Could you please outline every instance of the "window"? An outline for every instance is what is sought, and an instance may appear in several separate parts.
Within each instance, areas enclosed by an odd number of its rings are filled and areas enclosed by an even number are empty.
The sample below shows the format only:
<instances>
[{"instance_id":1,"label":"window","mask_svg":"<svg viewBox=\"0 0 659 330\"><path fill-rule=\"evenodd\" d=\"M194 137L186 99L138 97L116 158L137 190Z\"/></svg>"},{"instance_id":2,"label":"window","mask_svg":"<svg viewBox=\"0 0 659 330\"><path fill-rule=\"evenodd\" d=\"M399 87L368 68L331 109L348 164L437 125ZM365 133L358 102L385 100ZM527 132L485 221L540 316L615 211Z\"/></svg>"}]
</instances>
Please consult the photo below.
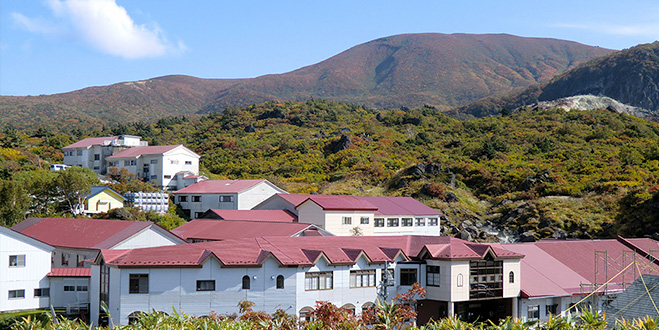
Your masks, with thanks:
<instances>
[{"instance_id":1,"label":"window","mask_svg":"<svg viewBox=\"0 0 659 330\"><path fill-rule=\"evenodd\" d=\"M187 196L179 196L179 202L187 202Z\"/></svg>"},{"instance_id":2,"label":"window","mask_svg":"<svg viewBox=\"0 0 659 330\"><path fill-rule=\"evenodd\" d=\"M278 275L276 279L276 288L279 289L283 289L284 287L284 279L283 275Z\"/></svg>"},{"instance_id":3,"label":"window","mask_svg":"<svg viewBox=\"0 0 659 330\"><path fill-rule=\"evenodd\" d=\"M136 165L136 160L130 160L130 165L134 165L132 166Z\"/></svg>"},{"instance_id":4,"label":"window","mask_svg":"<svg viewBox=\"0 0 659 330\"><path fill-rule=\"evenodd\" d=\"M425 226L425 218L416 218L416 226Z\"/></svg>"},{"instance_id":5,"label":"window","mask_svg":"<svg viewBox=\"0 0 659 330\"><path fill-rule=\"evenodd\" d=\"M220 196L220 202L232 202L232 196Z\"/></svg>"},{"instance_id":6,"label":"window","mask_svg":"<svg viewBox=\"0 0 659 330\"><path fill-rule=\"evenodd\" d=\"M384 218L374 218L374 227L384 227Z\"/></svg>"},{"instance_id":7,"label":"window","mask_svg":"<svg viewBox=\"0 0 659 330\"><path fill-rule=\"evenodd\" d=\"M398 227L399 225L399 219L397 218L387 218L387 227Z\"/></svg>"},{"instance_id":8,"label":"window","mask_svg":"<svg viewBox=\"0 0 659 330\"><path fill-rule=\"evenodd\" d=\"M8 294L8 298L10 299L14 299L25 298L25 290L23 289L19 290L9 290Z\"/></svg>"},{"instance_id":9,"label":"window","mask_svg":"<svg viewBox=\"0 0 659 330\"><path fill-rule=\"evenodd\" d=\"M158 160L156 159L152 159L151 161L150 159L150 164L157 164L158 162Z\"/></svg>"},{"instance_id":10,"label":"window","mask_svg":"<svg viewBox=\"0 0 659 330\"><path fill-rule=\"evenodd\" d=\"M25 255L10 255L9 258L9 267L25 267Z\"/></svg>"},{"instance_id":11,"label":"window","mask_svg":"<svg viewBox=\"0 0 659 330\"><path fill-rule=\"evenodd\" d=\"M77 267L84 267L84 263L85 257L84 255L77 255L76 258L76 263Z\"/></svg>"},{"instance_id":12,"label":"window","mask_svg":"<svg viewBox=\"0 0 659 330\"><path fill-rule=\"evenodd\" d=\"M125 160L124 162L124 166L129 166L130 165L130 161L129 160Z\"/></svg>"},{"instance_id":13,"label":"window","mask_svg":"<svg viewBox=\"0 0 659 330\"><path fill-rule=\"evenodd\" d=\"M49 297L49 288L38 288L34 289L34 296L37 297Z\"/></svg>"},{"instance_id":14,"label":"window","mask_svg":"<svg viewBox=\"0 0 659 330\"><path fill-rule=\"evenodd\" d=\"M369 224L369 217L361 217L360 220L360 224Z\"/></svg>"},{"instance_id":15,"label":"window","mask_svg":"<svg viewBox=\"0 0 659 330\"><path fill-rule=\"evenodd\" d=\"M77 152L77 156L82 156L82 150L78 150Z\"/></svg>"},{"instance_id":16,"label":"window","mask_svg":"<svg viewBox=\"0 0 659 330\"><path fill-rule=\"evenodd\" d=\"M201 202L201 196L192 196L192 202Z\"/></svg>"},{"instance_id":17,"label":"window","mask_svg":"<svg viewBox=\"0 0 659 330\"><path fill-rule=\"evenodd\" d=\"M152 175L151 174L150 179L153 180L157 179L157 175Z\"/></svg>"},{"instance_id":18,"label":"window","mask_svg":"<svg viewBox=\"0 0 659 330\"><path fill-rule=\"evenodd\" d=\"M437 226L438 224L438 218L428 218L428 225L431 226Z\"/></svg>"},{"instance_id":19,"label":"window","mask_svg":"<svg viewBox=\"0 0 659 330\"><path fill-rule=\"evenodd\" d=\"M143 294L149 292L149 274L129 274L129 294Z\"/></svg>"},{"instance_id":20,"label":"window","mask_svg":"<svg viewBox=\"0 0 659 330\"><path fill-rule=\"evenodd\" d=\"M242 277L242 289L245 290L249 290L250 288L250 277L246 275Z\"/></svg>"},{"instance_id":21,"label":"window","mask_svg":"<svg viewBox=\"0 0 659 330\"><path fill-rule=\"evenodd\" d=\"M111 167L116 167L118 165L118 161L110 161L109 163L108 161L108 166Z\"/></svg>"},{"instance_id":22,"label":"window","mask_svg":"<svg viewBox=\"0 0 659 330\"><path fill-rule=\"evenodd\" d=\"M463 287L464 283L463 276L462 274L458 274L457 277L457 286L459 287Z\"/></svg>"},{"instance_id":23,"label":"window","mask_svg":"<svg viewBox=\"0 0 659 330\"><path fill-rule=\"evenodd\" d=\"M528 306L528 312L527 317L529 320L538 319L539 317L539 305L532 305Z\"/></svg>"},{"instance_id":24,"label":"window","mask_svg":"<svg viewBox=\"0 0 659 330\"><path fill-rule=\"evenodd\" d=\"M486 256L486 260L470 261L470 299L475 299L499 297L503 297L503 262L500 260L493 260L492 256L488 253Z\"/></svg>"},{"instance_id":25,"label":"window","mask_svg":"<svg viewBox=\"0 0 659 330\"><path fill-rule=\"evenodd\" d=\"M558 304L553 304L551 305L546 305L546 314L549 315L557 315L558 311Z\"/></svg>"},{"instance_id":26,"label":"window","mask_svg":"<svg viewBox=\"0 0 659 330\"><path fill-rule=\"evenodd\" d=\"M77 291L81 292L80 291L86 292L87 290L88 292L88 286L84 285L86 286L78 286L76 287Z\"/></svg>"},{"instance_id":27,"label":"window","mask_svg":"<svg viewBox=\"0 0 659 330\"><path fill-rule=\"evenodd\" d=\"M369 270L358 270L350 271L350 288L369 287L373 287L376 285L375 280L375 274L376 272L374 268Z\"/></svg>"},{"instance_id":28,"label":"window","mask_svg":"<svg viewBox=\"0 0 659 330\"><path fill-rule=\"evenodd\" d=\"M350 217L343 217L342 219L342 223L345 225L351 225L352 223L352 218Z\"/></svg>"},{"instance_id":29,"label":"window","mask_svg":"<svg viewBox=\"0 0 659 330\"><path fill-rule=\"evenodd\" d=\"M62 253L61 258L61 265L67 265L69 264L70 254L66 253Z\"/></svg>"},{"instance_id":30,"label":"window","mask_svg":"<svg viewBox=\"0 0 659 330\"><path fill-rule=\"evenodd\" d=\"M215 280L197 280L196 283L196 291L215 291Z\"/></svg>"},{"instance_id":31,"label":"window","mask_svg":"<svg viewBox=\"0 0 659 330\"><path fill-rule=\"evenodd\" d=\"M305 291L318 290L329 290L333 288L333 271L327 272L309 272L305 273Z\"/></svg>"},{"instance_id":32,"label":"window","mask_svg":"<svg viewBox=\"0 0 659 330\"><path fill-rule=\"evenodd\" d=\"M109 303L109 282L110 276L109 267L102 261L100 267L99 290L99 298L100 302L104 302L107 306Z\"/></svg>"},{"instance_id":33,"label":"window","mask_svg":"<svg viewBox=\"0 0 659 330\"><path fill-rule=\"evenodd\" d=\"M413 226L413 219L411 218L402 218L402 226L407 227Z\"/></svg>"},{"instance_id":34,"label":"window","mask_svg":"<svg viewBox=\"0 0 659 330\"><path fill-rule=\"evenodd\" d=\"M100 154L94 154L94 161L96 161L100 160Z\"/></svg>"},{"instance_id":35,"label":"window","mask_svg":"<svg viewBox=\"0 0 659 330\"><path fill-rule=\"evenodd\" d=\"M440 286L440 268L441 267L437 266L428 265L426 269L426 273L427 277L426 279L428 287L429 286Z\"/></svg>"},{"instance_id":36,"label":"window","mask_svg":"<svg viewBox=\"0 0 659 330\"><path fill-rule=\"evenodd\" d=\"M171 179L171 175L164 175L164 178L167 179Z\"/></svg>"},{"instance_id":37,"label":"window","mask_svg":"<svg viewBox=\"0 0 659 330\"><path fill-rule=\"evenodd\" d=\"M75 286L73 285L65 285L64 287L64 291L67 292L75 292Z\"/></svg>"},{"instance_id":38,"label":"window","mask_svg":"<svg viewBox=\"0 0 659 330\"><path fill-rule=\"evenodd\" d=\"M386 269L382 271L382 276L381 280L388 286L392 286L395 284L394 275L394 269Z\"/></svg>"},{"instance_id":39,"label":"window","mask_svg":"<svg viewBox=\"0 0 659 330\"><path fill-rule=\"evenodd\" d=\"M98 170L101 168L98 166L94 166L93 168L94 170Z\"/></svg>"},{"instance_id":40,"label":"window","mask_svg":"<svg viewBox=\"0 0 659 330\"><path fill-rule=\"evenodd\" d=\"M515 272L511 271L509 273L509 283L514 283L514 273Z\"/></svg>"},{"instance_id":41,"label":"window","mask_svg":"<svg viewBox=\"0 0 659 330\"><path fill-rule=\"evenodd\" d=\"M402 268L404 269L400 269L400 285L408 285L410 286L417 282L417 269L410 269Z\"/></svg>"},{"instance_id":42,"label":"window","mask_svg":"<svg viewBox=\"0 0 659 330\"><path fill-rule=\"evenodd\" d=\"M192 161L185 161L185 165L192 165Z\"/></svg>"}]
</instances>

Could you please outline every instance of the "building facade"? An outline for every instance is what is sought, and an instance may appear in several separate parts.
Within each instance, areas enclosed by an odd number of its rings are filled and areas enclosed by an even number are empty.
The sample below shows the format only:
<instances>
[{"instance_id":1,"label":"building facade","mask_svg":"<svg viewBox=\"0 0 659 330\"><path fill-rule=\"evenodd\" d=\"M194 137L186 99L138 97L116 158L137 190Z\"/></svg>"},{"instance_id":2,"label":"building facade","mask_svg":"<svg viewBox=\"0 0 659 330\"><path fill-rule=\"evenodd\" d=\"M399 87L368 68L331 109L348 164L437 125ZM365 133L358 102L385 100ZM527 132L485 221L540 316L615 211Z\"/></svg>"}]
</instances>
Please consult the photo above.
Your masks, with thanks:
<instances>
[{"instance_id":1,"label":"building facade","mask_svg":"<svg viewBox=\"0 0 659 330\"><path fill-rule=\"evenodd\" d=\"M132 147L147 146L149 142L142 141L140 136L123 135L121 136L115 136L91 138L87 138L62 148L64 156L63 163L69 166L79 166L89 168L98 174L105 174L108 168L108 164L106 158L114 154Z\"/></svg>"}]
</instances>

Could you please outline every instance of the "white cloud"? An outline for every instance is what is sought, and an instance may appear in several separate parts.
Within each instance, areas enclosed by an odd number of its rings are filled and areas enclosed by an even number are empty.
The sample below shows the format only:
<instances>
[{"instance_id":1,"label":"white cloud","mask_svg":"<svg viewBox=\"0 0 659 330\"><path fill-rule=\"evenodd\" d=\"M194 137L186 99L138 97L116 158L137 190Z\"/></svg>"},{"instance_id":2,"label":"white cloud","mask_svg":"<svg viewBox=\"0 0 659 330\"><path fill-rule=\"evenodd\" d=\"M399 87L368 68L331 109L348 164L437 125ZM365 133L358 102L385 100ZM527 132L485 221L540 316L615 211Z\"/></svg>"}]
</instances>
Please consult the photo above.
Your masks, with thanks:
<instances>
[{"instance_id":1,"label":"white cloud","mask_svg":"<svg viewBox=\"0 0 659 330\"><path fill-rule=\"evenodd\" d=\"M167 40L161 28L155 22L140 25L135 23L124 8L118 5L115 0L48 0L48 4L57 18L69 24L74 32L80 39L105 53L130 59L161 56L170 53L178 53L186 50L181 41L174 45ZM19 13L12 13L14 22L29 31L46 35L56 31L53 26L37 19L31 19Z\"/></svg>"},{"instance_id":2,"label":"white cloud","mask_svg":"<svg viewBox=\"0 0 659 330\"><path fill-rule=\"evenodd\" d=\"M27 17L20 13L12 12L11 17L14 24L30 32L35 33L47 35L54 35L59 34L60 28L51 23L39 18L31 18Z\"/></svg>"}]
</instances>

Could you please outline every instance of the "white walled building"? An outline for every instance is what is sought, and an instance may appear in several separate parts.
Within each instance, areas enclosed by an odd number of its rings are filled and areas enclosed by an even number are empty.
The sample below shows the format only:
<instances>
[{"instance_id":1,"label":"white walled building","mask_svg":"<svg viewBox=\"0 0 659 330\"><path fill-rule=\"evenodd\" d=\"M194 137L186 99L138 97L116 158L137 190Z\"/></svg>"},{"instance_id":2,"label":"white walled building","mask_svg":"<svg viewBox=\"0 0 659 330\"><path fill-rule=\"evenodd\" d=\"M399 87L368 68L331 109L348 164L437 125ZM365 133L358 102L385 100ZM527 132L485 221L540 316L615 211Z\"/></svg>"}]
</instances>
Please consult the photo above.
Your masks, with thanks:
<instances>
[{"instance_id":1,"label":"white walled building","mask_svg":"<svg viewBox=\"0 0 659 330\"><path fill-rule=\"evenodd\" d=\"M64 147L62 149L64 155L63 164L70 166L79 166L89 168L100 174L105 174L107 170L108 166L106 158L114 154L129 148L143 146L147 146L149 142L142 141L140 136L123 135L121 136L116 136L89 138L84 139Z\"/></svg>"},{"instance_id":2,"label":"white walled building","mask_svg":"<svg viewBox=\"0 0 659 330\"><path fill-rule=\"evenodd\" d=\"M339 236L348 236L353 234L357 228L364 235L430 235L439 236L441 213L410 197L362 196L277 194L255 206L253 210L286 210L292 212L298 216L298 221L302 223L313 223Z\"/></svg>"},{"instance_id":3,"label":"white walled building","mask_svg":"<svg viewBox=\"0 0 659 330\"><path fill-rule=\"evenodd\" d=\"M375 303L383 287L382 278L386 269L392 269L394 280L386 286L388 295L382 299L390 299L399 292L406 292L416 281L425 287L427 283L427 265L441 261L439 273L447 275L457 272L466 278L460 286L464 292L455 296L432 293L419 308L423 315L436 315L439 311L421 308L432 305L433 299L450 299L443 302L449 311L465 307L472 313L476 310L463 302L477 300L481 303L488 301L509 304L519 291L519 281L511 283L502 280L502 271L518 272L521 255L485 244L471 243L450 237L410 236L389 236L385 237L267 237L209 242L159 248L127 250L103 250L92 267L91 308L91 320L99 323L99 307L102 301L107 302L113 322L127 324L131 316L154 309L167 312L173 308L192 315L203 316L210 313L227 314L238 312L238 302L245 299L255 302L255 309L271 313L279 309L303 317L320 299L353 310L358 314ZM482 281L483 285L498 286L490 295L474 297L473 291L480 293L488 291L484 288L469 286L470 269L464 267L465 261L506 263L505 267L498 268L497 279ZM445 287L458 286L457 277L450 276L438 284Z\"/></svg>"},{"instance_id":4,"label":"white walled building","mask_svg":"<svg viewBox=\"0 0 659 330\"><path fill-rule=\"evenodd\" d=\"M50 258L54 247L19 233L11 229L0 226L0 312L35 309L48 307L50 302L50 287L47 275L50 271Z\"/></svg>"},{"instance_id":5,"label":"white walled building","mask_svg":"<svg viewBox=\"0 0 659 330\"><path fill-rule=\"evenodd\" d=\"M182 145L167 145L165 146L149 146L135 147L124 150L106 158L109 167L115 167L119 169L125 168L131 173L164 189L176 189L180 186L177 174L181 172L199 175L199 155Z\"/></svg>"},{"instance_id":6,"label":"white walled building","mask_svg":"<svg viewBox=\"0 0 659 330\"><path fill-rule=\"evenodd\" d=\"M210 209L249 210L258 204L276 194L288 194L267 180L261 179L259 180L206 180L195 183L173 193L175 197L175 201L191 219L197 218Z\"/></svg>"}]
</instances>

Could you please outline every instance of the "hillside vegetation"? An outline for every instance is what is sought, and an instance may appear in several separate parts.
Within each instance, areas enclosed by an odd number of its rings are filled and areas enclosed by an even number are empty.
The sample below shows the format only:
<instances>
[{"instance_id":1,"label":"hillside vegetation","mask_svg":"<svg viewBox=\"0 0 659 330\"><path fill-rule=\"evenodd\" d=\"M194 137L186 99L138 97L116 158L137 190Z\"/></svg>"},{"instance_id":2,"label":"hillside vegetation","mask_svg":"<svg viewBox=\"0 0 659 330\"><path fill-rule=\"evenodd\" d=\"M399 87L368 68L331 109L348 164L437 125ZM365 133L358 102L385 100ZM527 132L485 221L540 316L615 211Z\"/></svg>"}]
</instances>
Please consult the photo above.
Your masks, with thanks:
<instances>
[{"instance_id":1,"label":"hillside vegetation","mask_svg":"<svg viewBox=\"0 0 659 330\"><path fill-rule=\"evenodd\" d=\"M465 227L465 219L484 232L501 231L514 235L526 234L538 238L566 233L572 237L607 237L615 235L641 236L659 231L655 218L659 207L659 124L630 116L603 111L566 112L562 110L524 110L503 116L469 120L456 120L428 107L410 110L378 111L348 104L317 100L285 103L269 102L244 108L232 108L193 120L177 117L164 119L155 124L136 123L95 130L91 135L130 134L141 135L152 144L182 143L202 155L201 161L205 174L213 178L266 178L292 193L308 193L413 196L445 213L449 221L447 232L463 236L466 229L473 239L492 240L489 236ZM68 134L51 135L43 129L28 134L5 129L3 140L8 147L0 150L1 170L8 181L25 170L34 170L48 162L61 162L60 146L86 136L79 131Z\"/></svg>"}]
</instances>

